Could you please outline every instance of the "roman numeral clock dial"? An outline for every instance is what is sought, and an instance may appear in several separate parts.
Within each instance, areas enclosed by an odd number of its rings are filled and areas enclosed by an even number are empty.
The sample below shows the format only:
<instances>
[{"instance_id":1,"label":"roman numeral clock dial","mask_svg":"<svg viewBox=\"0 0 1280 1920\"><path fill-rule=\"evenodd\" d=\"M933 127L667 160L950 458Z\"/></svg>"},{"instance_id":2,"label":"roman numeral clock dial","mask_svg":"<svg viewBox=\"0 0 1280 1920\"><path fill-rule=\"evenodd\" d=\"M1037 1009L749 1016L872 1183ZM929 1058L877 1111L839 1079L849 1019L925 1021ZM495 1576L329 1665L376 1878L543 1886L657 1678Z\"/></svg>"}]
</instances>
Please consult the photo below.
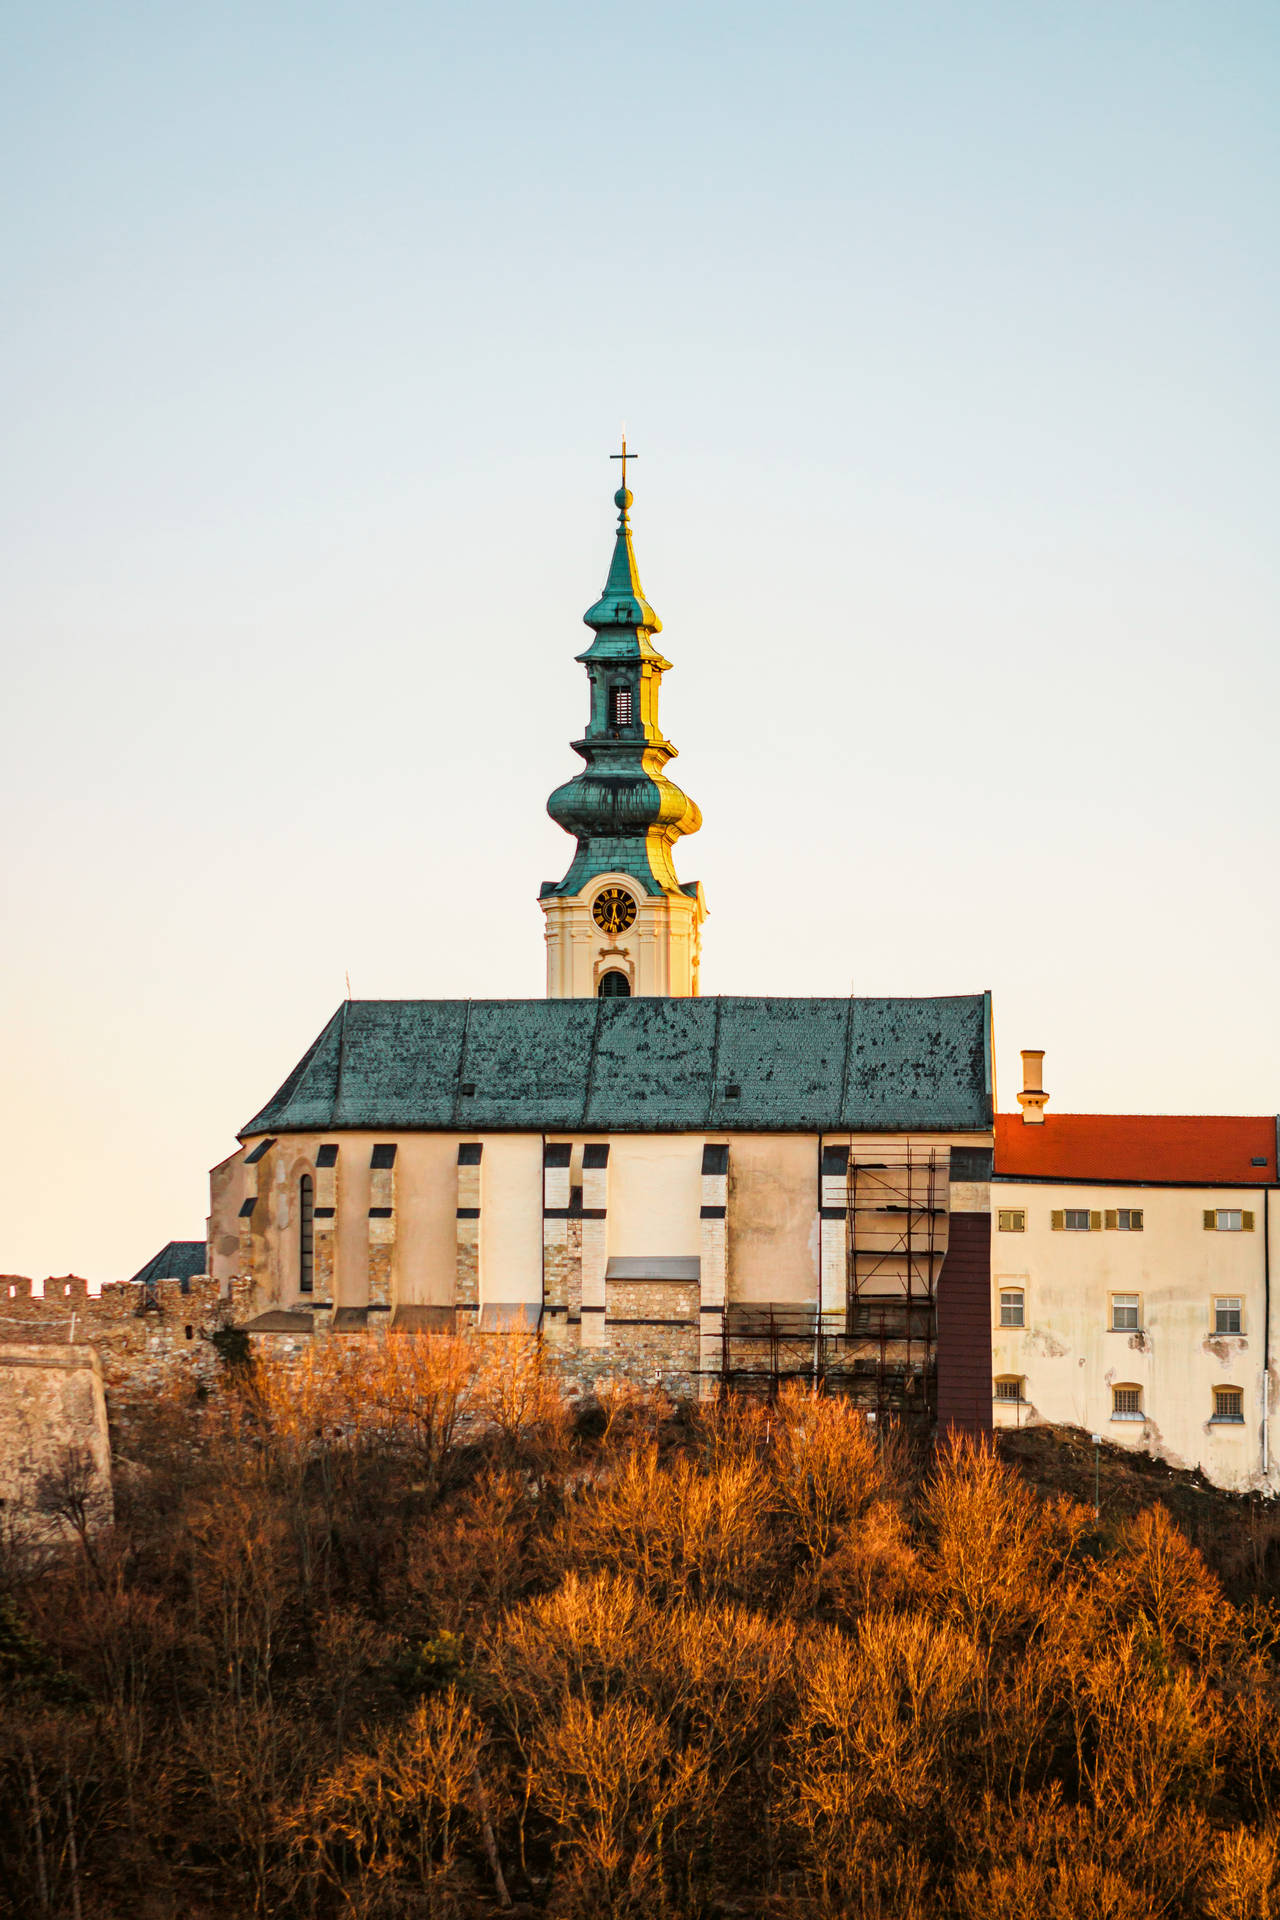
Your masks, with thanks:
<instances>
[{"instance_id":1,"label":"roman numeral clock dial","mask_svg":"<svg viewBox=\"0 0 1280 1920\"><path fill-rule=\"evenodd\" d=\"M613 886L603 889L593 902L592 913L596 925L605 933L614 936L626 931L634 922L637 910L635 899L623 888Z\"/></svg>"}]
</instances>

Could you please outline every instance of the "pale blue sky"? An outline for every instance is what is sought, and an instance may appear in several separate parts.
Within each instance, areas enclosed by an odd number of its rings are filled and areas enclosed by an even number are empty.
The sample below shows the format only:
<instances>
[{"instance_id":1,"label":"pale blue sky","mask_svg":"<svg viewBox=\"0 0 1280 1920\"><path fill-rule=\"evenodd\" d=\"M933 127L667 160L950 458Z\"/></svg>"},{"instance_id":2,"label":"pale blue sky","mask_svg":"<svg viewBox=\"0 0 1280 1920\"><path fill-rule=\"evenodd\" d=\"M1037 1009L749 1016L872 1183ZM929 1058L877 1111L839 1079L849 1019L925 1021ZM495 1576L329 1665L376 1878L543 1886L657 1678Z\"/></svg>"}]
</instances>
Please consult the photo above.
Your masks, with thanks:
<instances>
[{"instance_id":1,"label":"pale blue sky","mask_svg":"<svg viewBox=\"0 0 1280 1920\"><path fill-rule=\"evenodd\" d=\"M605 577L619 421L636 447L636 548L672 661L663 715L706 823L679 863L708 889L707 992L995 992L1003 1106L1012 1105L1019 1045L1044 1045L1053 1104L1073 1109L1273 1111L1280 1103L1275 789L1279 18L1274 5L524 6L70 4L6 8L0 64L3 248L0 572L7 651L2 1267L121 1277L165 1240L203 1232L207 1173L351 986L358 995L539 995L544 981L539 881L564 871L570 845L542 812L584 716L580 617Z\"/></svg>"}]
</instances>

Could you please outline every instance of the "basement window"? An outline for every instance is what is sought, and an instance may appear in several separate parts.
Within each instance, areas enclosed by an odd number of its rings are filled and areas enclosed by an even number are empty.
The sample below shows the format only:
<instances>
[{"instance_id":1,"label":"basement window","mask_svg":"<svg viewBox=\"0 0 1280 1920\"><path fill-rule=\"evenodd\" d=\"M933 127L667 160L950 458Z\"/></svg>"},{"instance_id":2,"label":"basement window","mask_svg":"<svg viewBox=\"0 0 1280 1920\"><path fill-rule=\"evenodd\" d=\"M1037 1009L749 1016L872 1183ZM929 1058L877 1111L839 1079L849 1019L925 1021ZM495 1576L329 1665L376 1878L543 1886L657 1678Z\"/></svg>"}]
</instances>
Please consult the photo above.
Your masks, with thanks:
<instances>
[{"instance_id":1,"label":"basement window","mask_svg":"<svg viewBox=\"0 0 1280 1920\"><path fill-rule=\"evenodd\" d=\"M1242 1297L1217 1297L1214 1302L1214 1334L1239 1335L1242 1331Z\"/></svg>"},{"instance_id":2,"label":"basement window","mask_svg":"<svg viewBox=\"0 0 1280 1920\"><path fill-rule=\"evenodd\" d=\"M997 1377L994 1382L994 1397L997 1402L1022 1404L1024 1399L1023 1390L1023 1379L1019 1376Z\"/></svg>"},{"instance_id":3,"label":"basement window","mask_svg":"<svg viewBox=\"0 0 1280 1920\"><path fill-rule=\"evenodd\" d=\"M1143 1417L1141 1387L1135 1384L1113 1386L1113 1405L1112 1416L1113 1420L1134 1421L1141 1421Z\"/></svg>"},{"instance_id":4,"label":"basement window","mask_svg":"<svg viewBox=\"0 0 1280 1920\"><path fill-rule=\"evenodd\" d=\"M1025 1232L1026 1220L1025 1209L1019 1208L1000 1208L998 1212L998 1230L1005 1232Z\"/></svg>"},{"instance_id":5,"label":"basement window","mask_svg":"<svg viewBox=\"0 0 1280 1920\"><path fill-rule=\"evenodd\" d=\"M1000 1293L1000 1327L1019 1328L1024 1327L1024 1293L1022 1289L1002 1289Z\"/></svg>"},{"instance_id":6,"label":"basement window","mask_svg":"<svg viewBox=\"0 0 1280 1920\"><path fill-rule=\"evenodd\" d=\"M1244 1424L1243 1389L1229 1387L1215 1387L1213 1391L1214 1409L1212 1417L1212 1424Z\"/></svg>"}]
</instances>

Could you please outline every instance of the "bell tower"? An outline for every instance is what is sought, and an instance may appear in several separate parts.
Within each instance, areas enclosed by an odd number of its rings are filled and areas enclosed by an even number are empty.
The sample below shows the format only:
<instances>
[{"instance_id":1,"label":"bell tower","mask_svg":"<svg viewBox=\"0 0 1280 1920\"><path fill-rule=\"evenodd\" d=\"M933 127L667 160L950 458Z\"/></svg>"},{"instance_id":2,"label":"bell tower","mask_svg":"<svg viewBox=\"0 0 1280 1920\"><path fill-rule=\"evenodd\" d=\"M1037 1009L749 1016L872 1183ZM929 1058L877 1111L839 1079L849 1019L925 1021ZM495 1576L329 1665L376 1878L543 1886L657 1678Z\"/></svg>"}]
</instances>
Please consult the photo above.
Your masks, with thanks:
<instances>
[{"instance_id":1,"label":"bell tower","mask_svg":"<svg viewBox=\"0 0 1280 1920\"><path fill-rule=\"evenodd\" d=\"M589 718L583 737L571 743L586 765L549 797L548 812L576 841L576 852L562 881L544 883L539 900L546 917L548 997L698 995L701 927L707 911L700 882L680 883L673 864L674 844L702 824L698 807L664 773L676 752L659 727L659 685L670 664L652 643L662 624L644 597L632 544L629 516L634 497L626 485L627 449L623 440L621 486L613 498L619 514L612 560L602 595L583 617L596 636L578 660L586 669L590 692Z\"/></svg>"}]
</instances>

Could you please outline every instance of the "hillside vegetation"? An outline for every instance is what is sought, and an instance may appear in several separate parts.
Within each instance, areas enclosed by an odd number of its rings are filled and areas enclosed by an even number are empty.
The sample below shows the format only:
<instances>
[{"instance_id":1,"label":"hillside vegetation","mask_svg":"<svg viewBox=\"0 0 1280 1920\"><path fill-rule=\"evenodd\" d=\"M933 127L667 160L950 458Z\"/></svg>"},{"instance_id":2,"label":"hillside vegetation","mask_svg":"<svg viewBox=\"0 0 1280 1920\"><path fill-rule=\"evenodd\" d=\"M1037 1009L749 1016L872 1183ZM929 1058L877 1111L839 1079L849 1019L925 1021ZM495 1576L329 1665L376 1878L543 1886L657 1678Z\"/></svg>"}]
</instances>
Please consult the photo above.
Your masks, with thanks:
<instances>
[{"instance_id":1,"label":"hillside vegetation","mask_svg":"<svg viewBox=\"0 0 1280 1920\"><path fill-rule=\"evenodd\" d=\"M1244 1504L1107 1461L1101 1521L1092 1512L1092 1451L1046 1436L1012 1436L1010 1455L959 1446L921 1463L839 1401L790 1390L771 1406L730 1400L692 1410L619 1390L573 1413L541 1374L536 1343L394 1336L320 1346L298 1367L228 1365L220 1388L196 1405L160 1404L120 1475L116 1526L93 1533L71 1462L45 1495L64 1542L39 1559L11 1543L0 1568L0 1910L19 1915L173 1917L549 1914L559 1920L737 1915L979 1920L1264 1920L1280 1913L1280 1613L1266 1588L1264 1527ZM1215 1572L1210 1519L1194 1547L1156 1493L1217 1514L1228 1558Z\"/></svg>"}]
</instances>

